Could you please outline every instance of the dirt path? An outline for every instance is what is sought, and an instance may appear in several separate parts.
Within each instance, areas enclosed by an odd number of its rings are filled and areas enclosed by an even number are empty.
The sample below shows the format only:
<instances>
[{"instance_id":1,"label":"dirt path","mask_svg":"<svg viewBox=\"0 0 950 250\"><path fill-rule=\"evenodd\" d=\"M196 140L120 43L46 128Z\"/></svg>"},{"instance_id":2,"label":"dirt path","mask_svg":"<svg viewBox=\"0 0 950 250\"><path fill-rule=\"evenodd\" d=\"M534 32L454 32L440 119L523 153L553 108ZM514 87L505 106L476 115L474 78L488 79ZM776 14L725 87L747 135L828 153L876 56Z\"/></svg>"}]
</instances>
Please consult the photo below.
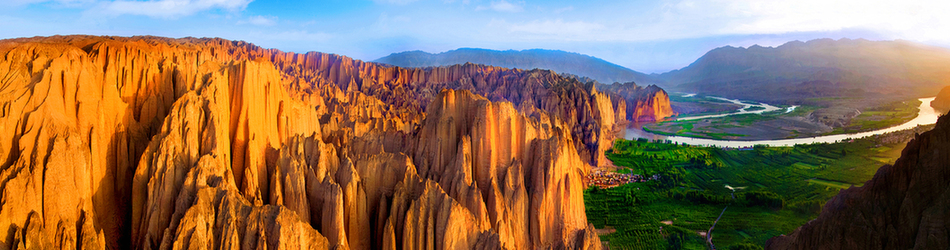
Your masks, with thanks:
<instances>
[{"instance_id":1,"label":"dirt path","mask_svg":"<svg viewBox=\"0 0 950 250\"><path fill-rule=\"evenodd\" d=\"M722 211L718 218L715 220L713 224L707 232L707 242L709 245L711 249L715 250L714 244L712 242L712 232L715 227L715 226L721 218L728 207L728 204Z\"/></svg>"}]
</instances>

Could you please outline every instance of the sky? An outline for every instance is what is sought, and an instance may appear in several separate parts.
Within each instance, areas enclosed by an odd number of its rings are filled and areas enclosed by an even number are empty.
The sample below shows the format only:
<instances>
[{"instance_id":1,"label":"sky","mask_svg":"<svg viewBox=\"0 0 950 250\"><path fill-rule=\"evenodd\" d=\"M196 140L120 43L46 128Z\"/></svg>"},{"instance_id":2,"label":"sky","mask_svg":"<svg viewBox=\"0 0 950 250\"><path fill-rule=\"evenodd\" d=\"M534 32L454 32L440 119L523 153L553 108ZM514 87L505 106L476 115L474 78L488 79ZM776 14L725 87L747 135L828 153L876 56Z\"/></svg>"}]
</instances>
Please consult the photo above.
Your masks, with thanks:
<instances>
[{"instance_id":1,"label":"sky","mask_svg":"<svg viewBox=\"0 0 950 250\"><path fill-rule=\"evenodd\" d=\"M806 41L817 38L887 40L901 39L950 48L950 1L803 0L789 1L757 0L720 0L704 1L682 0L641 1L599 0L574 1L484 0L102 0L4 0L0 5L0 38L79 34L124 36L149 35L172 37L215 37L247 41L263 47L296 52L316 51L339 54L369 61L397 52L419 50L435 53L466 47L502 50L551 49L588 54L644 73L660 73L687 66L709 50L723 46L747 47L752 45L775 46L794 40Z\"/></svg>"}]
</instances>

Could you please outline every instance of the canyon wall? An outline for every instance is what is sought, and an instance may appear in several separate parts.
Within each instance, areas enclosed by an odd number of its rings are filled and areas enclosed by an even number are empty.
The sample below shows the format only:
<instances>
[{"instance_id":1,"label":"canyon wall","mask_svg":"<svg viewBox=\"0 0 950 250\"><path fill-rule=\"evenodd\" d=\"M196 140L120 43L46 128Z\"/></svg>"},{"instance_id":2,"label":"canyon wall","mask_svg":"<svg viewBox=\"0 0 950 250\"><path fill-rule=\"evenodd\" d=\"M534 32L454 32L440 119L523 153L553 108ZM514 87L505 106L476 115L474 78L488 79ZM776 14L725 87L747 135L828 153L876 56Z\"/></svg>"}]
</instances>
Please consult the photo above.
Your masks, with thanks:
<instances>
[{"instance_id":1,"label":"canyon wall","mask_svg":"<svg viewBox=\"0 0 950 250\"><path fill-rule=\"evenodd\" d=\"M950 177L950 118L943 116L938 121L934 129L917 136L908 144L895 164L882 166L872 179L860 187L854 187L844 190L825 204L818 218L800 227L789 235L774 237L765 244L767 249L950 249L950 231L946 226L950 221L950 185L947 181Z\"/></svg>"},{"instance_id":2,"label":"canyon wall","mask_svg":"<svg viewBox=\"0 0 950 250\"><path fill-rule=\"evenodd\" d=\"M583 213L583 175L605 160L603 153L630 118L629 106L664 105L643 103L543 70L513 70L471 64L421 69L389 67L323 53L292 54L236 41L191 38L60 36L0 40L0 225L9 229L0 240L0 248L107 248L111 249L196 248L272 248L289 247L362 249L465 248L600 248L600 243Z\"/></svg>"}]
</instances>

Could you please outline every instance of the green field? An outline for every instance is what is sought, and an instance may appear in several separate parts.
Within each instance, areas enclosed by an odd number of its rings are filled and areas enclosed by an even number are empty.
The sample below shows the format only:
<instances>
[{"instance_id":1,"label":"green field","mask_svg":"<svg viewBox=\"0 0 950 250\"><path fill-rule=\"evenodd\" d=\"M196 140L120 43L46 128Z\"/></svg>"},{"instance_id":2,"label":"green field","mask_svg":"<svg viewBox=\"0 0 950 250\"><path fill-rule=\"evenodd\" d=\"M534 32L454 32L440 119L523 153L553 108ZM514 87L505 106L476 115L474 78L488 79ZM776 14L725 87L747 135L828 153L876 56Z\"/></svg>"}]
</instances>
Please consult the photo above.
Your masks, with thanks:
<instances>
[{"instance_id":1,"label":"green field","mask_svg":"<svg viewBox=\"0 0 950 250\"><path fill-rule=\"evenodd\" d=\"M649 176L660 175L660 180L641 183L634 183L608 189L590 188L585 191L585 202L589 221L598 228L614 228L616 232L600 236L613 249L709 249L700 233L707 231L726 206L728 207L713 231L713 242L717 249L727 249L731 246L761 246L769 238L782 234L787 234L817 216L824 202L851 185L859 186L871 178L884 161L892 163L898 156L903 144L882 145L876 137L847 143L800 145L792 147L757 147L747 150L733 150L652 142L620 140L607 153L608 158L623 171ZM733 199L732 192L726 185L736 188Z\"/></svg>"},{"instance_id":2,"label":"green field","mask_svg":"<svg viewBox=\"0 0 950 250\"><path fill-rule=\"evenodd\" d=\"M830 134L834 134L851 133L867 131L889 127L904 123L915 118L918 114L921 101L917 100L894 102L870 109L862 111L861 114L853 118L848 126L836 128Z\"/></svg>"},{"instance_id":3,"label":"green field","mask_svg":"<svg viewBox=\"0 0 950 250\"><path fill-rule=\"evenodd\" d=\"M760 123L772 121L785 117L798 117L805 116L810 112L818 108L807 106L799 106L793 112L785 113L785 109L759 114L742 114L696 120L680 120L666 121L645 125L642 129L648 132L661 135L676 136L681 136L722 140L725 139L746 139L752 134L744 134L740 132L725 132L728 131L734 131L740 128L745 128L752 126L758 126ZM787 131L786 137L794 137L798 131ZM746 129L741 130L750 131Z\"/></svg>"},{"instance_id":4,"label":"green field","mask_svg":"<svg viewBox=\"0 0 950 250\"><path fill-rule=\"evenodd\" d=\"M644 130L651 133L670 136L681 136L721 140L726 139L737 139L748 136L747 134L732 133L724 132L715 132L727 130L731 128L740 128L750 126L758 122L768 121L773 120L784 114L784 111L775 111L761 114L743 114L697 120L692 120L666 121L643 126Z\"/></svg>"}]
</instances>

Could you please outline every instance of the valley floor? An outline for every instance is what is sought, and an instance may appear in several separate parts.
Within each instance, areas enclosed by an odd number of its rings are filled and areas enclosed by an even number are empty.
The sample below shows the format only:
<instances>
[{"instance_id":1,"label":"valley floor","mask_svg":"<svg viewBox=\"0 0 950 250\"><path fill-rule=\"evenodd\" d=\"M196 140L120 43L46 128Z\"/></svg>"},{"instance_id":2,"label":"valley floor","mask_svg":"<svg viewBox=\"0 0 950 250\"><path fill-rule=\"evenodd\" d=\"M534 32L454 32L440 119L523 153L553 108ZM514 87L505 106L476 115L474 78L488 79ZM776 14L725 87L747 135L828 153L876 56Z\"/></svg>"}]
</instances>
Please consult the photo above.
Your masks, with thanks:
<instances>
[{"instance_id":1,"label":"valley floor","mask_svg":"<svg viewBox=\"0 0 950 250\"><path fill-rule=\"evenodd\" d=\"M807 105L800 106L792 105L780 105L781 109L760 114L741 114L701 119L687 119L691 117L720 113L734 112L738 105L708 97L680 97L672 96L674 107L680 107L680 119L642 125L642 129L653 134L723 140L762 140L799 138L838 134L845 134L876 130L901 124L916 118L921 101L915 99L887 103L862 109L840 106L823 107Z\"/></svg>"},{"instance_id":2,"label":"valley floor","mask_svg":"<svg viewBox=\"0 0 950 250\"><path fill-rule=\"evenodd\" d=\"M714 221L723 214L712 233L712 241L717 248L762 246L769 238L788 233L817 216L825 202L844 188L861 185L872 177L880 166L893 163L900 155L902 149L914 135L930 129L932 125L842 143L802 145L791 147L759 147L743 149L728 149L670 144L658 142L619 140L606 155L618 167L616 176L641 176L633 181L610 188L600 185L592 186L585 191L585 202L588 219L597 229L603 242L611 247L638 249L707 249L706 236Z\"/></svg>"}]
</instances>

